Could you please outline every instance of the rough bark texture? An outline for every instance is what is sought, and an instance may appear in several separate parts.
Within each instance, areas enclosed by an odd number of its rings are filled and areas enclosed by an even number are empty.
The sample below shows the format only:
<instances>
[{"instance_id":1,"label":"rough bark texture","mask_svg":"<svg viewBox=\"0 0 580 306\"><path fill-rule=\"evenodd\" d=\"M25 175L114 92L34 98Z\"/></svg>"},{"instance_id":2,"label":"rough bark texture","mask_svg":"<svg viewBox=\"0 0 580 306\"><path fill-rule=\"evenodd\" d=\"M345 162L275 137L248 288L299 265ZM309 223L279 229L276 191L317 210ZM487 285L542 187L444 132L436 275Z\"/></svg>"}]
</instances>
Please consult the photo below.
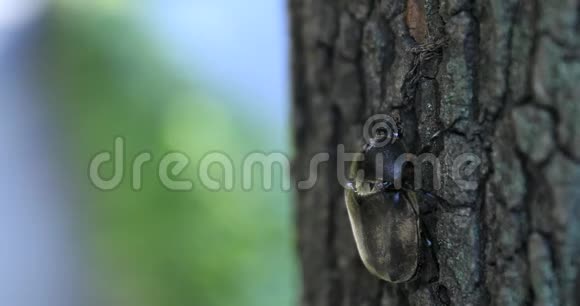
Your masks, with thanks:
<instances>
[{"instance_id":1,"label":"rough bark texture","mask_svg":"<svg viewBox=\"0 0 580 306\"><path fill-rule=\"evenodd\" d=\"M306 306L378 305L577 305L580 298L580 41L579 3L572 0L289 0L292 18L295 134L297 153L293 171L297 180L308 178L310 157L319 152L331 152L331 161L319 168L319 178L315 188L297 193L299 244L304 283L302 303ZM434 282L394 285L379 281L365 270L357 254L345 207L342 188L337 180L336 153L338 144L344 144L347 152L358 152L363 144L362 127L368 117L380 113L401 116L408 143L415 149L421 147L437 131L462 118L433 148L443 163L442 188L434 192L449 203L452 209L437 211L430 227L439 266L438 280ZM475 190L466 190L451 179L451 162L465 151L481 157L482 163L470 178L477 183Z\"/></svg>"}]
</instances>

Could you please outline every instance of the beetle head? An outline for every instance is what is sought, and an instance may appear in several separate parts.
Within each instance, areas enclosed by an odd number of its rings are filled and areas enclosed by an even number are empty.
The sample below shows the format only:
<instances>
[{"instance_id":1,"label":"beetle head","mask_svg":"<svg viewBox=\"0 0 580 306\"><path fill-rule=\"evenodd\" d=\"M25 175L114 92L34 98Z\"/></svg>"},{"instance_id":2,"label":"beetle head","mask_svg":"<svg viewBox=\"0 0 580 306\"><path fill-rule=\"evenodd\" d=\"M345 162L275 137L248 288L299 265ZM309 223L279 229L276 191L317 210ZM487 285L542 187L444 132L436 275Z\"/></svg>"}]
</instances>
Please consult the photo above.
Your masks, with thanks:
<instances>
[{"instance_id":1,"label":"beetle head","mask_svg":"<svg viewBox=\"0 0 580 306\"><path fill-rule=\"evenodd\" d=\"M371 147L364 152L364 160L360 162L360 169L364 170L364 181L376 181L386 183L394 183L396 180L401 178L402 173L402 169L398 169L397 164L397 159L406 153L404 149L403 144L399 141L380 147Z\"/></svg>"},{"instance_id":2,"label":"beetle head","mask_svg":"<svg viewBox=\"0 0 580 306\"><path fill-rule=\"evenodd\" d=\"M372 190L377 190L372 186L383 186L387 183L393 183L402 176L401 169L397 169L396 162L399 157L406 153L401 140L402 134L401 126L397 122L396 126L386 125L376 129L374 135L363 148L364 159L358 162L357 168L364 171L364 175L356 178L355 184L357 188L364 188Z\"/></svg>"}]
</instances>

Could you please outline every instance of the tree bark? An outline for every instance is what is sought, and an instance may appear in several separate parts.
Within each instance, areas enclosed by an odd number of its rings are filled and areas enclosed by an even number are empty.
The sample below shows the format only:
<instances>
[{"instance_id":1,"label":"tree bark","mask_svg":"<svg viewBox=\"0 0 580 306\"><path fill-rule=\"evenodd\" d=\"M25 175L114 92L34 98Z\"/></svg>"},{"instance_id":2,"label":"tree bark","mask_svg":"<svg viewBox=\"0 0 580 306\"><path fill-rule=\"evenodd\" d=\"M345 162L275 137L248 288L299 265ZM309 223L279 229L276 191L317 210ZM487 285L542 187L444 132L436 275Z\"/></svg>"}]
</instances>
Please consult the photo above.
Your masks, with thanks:
<instances>
[{"instance_id":1,"label":"tree bark","mask_svg":"<svg viewBox=\"0 0 580 306\"><path fill-rule=\"evenodd\" d=\"M579 2L569 0L290 0L293 50L293 95L296 156L293 167L296 180L304 180L310 175L309 162L316 153L330 152L330 161L319 167L317 184L312 188L298 191L297 219L303 279L302 304L307 306L368 305L577 305L580 300L580 137L580 31ZM436 281L394 285L380 281L363 268L355 246L343 197L343 189L337 179L337 145L343 144L347 152L359 152L364 142L362 131L365 121L374 114L387 114L401 118L407 144L415 150L424 146L437 131L452 126L431 149L442 162L442 189L432 191L445 200L451 208L437 210L427 227L432 236L438 267ZM453 161L463 153L475 154L482 162L467 179L476 183L474 190L463 188L453 179ZM428 57L420 50L432 50Z\"/></svg>"}]
</instances>

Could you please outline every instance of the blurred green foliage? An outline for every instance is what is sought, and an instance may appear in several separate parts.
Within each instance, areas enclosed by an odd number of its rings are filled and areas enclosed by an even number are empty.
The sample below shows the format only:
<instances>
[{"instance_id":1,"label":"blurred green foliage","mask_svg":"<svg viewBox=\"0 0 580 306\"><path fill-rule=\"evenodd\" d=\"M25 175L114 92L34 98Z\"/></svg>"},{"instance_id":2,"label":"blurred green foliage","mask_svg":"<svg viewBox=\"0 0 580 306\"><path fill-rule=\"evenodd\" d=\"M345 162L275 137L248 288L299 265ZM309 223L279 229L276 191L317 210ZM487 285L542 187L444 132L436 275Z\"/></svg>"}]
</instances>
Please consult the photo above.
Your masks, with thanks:
<instances>
[{"instance_id":1,"label":"blurred green foliage","mask_svg":"<svg viewBox=\"0 0 580 306\"><path fill-rule=\"evenodd\" d=\"M281 191L262 192L259 187L249 192L243 192L237 175L235 191L211 192L201 187L196 178L197 163L208 151L226 152L235 162L238 175L243 154L260 149L267 151L270 141L280 135L267 135L267 129L251 123L254 119L222 101L235 98L222 95L203 82L203 73L199 72L199 80L191 80L183 76L163 58L163 54L134 21L129 8L114 1L106 1L111 5L80 5L73 1L62 1L52 9L46 25L43 60L48 81L56 94L55 116L60 118L71 154L71 174L78 178L76 188L84 202L78 204L87 217L83 222L90 238L85 242L91 270L98 275L95 290L106 305L140 306L181 305L268 305L292 305L296 303L297 284L292 213L289 194ZM126 142L123 184L114 191L102 192L92 186L86 176L90 159L99 152L113 150L114 138L122 136ZM188 169L181 177L194 180L193 192L170 192L160 185L156 167L164 154L173 151L183 152L192 159ZM131 162L140 152L151 152L154 160L144 166L142 191L131 190ZM103 177L112 174L112 165L107 165Z\"/></svg>"}]
</instances>

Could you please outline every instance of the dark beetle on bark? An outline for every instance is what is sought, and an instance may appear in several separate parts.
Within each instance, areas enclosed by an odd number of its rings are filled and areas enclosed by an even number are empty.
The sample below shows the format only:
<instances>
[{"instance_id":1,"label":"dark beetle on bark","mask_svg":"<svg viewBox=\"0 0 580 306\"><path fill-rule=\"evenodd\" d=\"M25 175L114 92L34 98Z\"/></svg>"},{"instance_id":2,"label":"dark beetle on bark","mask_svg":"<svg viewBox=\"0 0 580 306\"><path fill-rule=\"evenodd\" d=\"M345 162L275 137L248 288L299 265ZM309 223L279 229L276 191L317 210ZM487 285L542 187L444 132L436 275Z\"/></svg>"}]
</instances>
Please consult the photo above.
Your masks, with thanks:
<instances>
[{"instance_id":1,"label":"dark beetle on bark","mask_svg":"<svg viewBox=\"0 0 580 306\"><path fill-rule=\"evenodd\" d=\"M408 282L416 278L425 259L423 252L431 243L428 233L424 232L421 217L421 207L434 204L422 202L435 197L424 190L416 190L412 184L412 172L408 171L401 159L408 151L400 138L403 133L398 125L392 130L381 130L364 146L362 158L352 162L349 182L345 191L345 200L351 225L359 254L366 268L373 274L381 279L393 283ZM397 182L402 182L402 186L398 186ZM436 138L442 133L436 133Z\"/></svg>"}]
</instances>

